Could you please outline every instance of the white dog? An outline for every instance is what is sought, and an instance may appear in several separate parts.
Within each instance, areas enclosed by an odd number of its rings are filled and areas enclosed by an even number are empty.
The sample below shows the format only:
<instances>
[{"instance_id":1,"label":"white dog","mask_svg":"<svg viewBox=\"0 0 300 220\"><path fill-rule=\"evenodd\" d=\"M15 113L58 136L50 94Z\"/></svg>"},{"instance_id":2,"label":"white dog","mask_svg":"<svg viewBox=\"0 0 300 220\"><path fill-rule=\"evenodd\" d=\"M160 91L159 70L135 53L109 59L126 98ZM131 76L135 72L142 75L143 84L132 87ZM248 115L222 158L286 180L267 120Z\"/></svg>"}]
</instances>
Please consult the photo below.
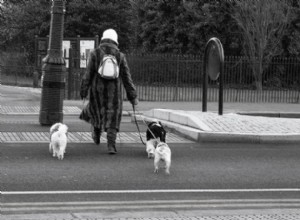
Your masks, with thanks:
<instances>
[{"instance_id":1,"label":"white dog","mask_svg":"<svg viewBox=\"0 0 300 220\"><path fill-rule=\"evenodd\" d=\"M158 173L159 167L160 162L163 162L165 166L165 170L166 174L170 174L171 158L171 151L169 147L166 143L162 142L160 142L156 147L154 157L154 172L157 173Z\"/></svg>"},{"instance_id":2,"label":"white dog","mask_svg":"<svg viewBox=\"0 0 300 220\"><path fill-rule=\"evenodd\" d=\"M148 155L148 157L149 159L154 158L155 153L155 149L158 143L158 140L156 139L151 139L147 141L146 144L146 151Z\"/></svg>"},{"instance_id":3,"label":"white dog","mask_svg":"<svg viewBox=\"0 0 300 220\"><path fill-rule=\"evenodd\" d=\"M67 134L68 128L65 124L59 123L55 123L57 124L52 125L50 129L50 137L49 152L52 153L53 157L57 157L59 160L63 160L67 145Z\"/></svg>"}]
</instances>

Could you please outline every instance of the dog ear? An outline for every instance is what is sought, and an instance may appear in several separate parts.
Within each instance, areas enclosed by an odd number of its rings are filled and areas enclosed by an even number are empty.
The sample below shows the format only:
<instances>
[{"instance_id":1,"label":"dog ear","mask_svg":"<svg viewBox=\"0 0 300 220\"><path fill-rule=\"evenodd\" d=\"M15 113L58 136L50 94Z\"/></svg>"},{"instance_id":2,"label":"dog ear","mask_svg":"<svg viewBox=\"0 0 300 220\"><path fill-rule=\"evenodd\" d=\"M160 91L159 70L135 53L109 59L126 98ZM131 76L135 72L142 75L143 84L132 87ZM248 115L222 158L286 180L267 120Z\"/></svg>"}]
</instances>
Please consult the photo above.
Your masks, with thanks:
<instances>
[{"instance_id":1,"label":"dog ear","mask_svg":"<svg viewBox=\"0 0 300 220\"><path fill-rule=\"evenodd\" d=\"M162 142L166 142L166 131L163 129L162 128L161 135L162 135L161 140Z\"/></svg>"},{"instance_id":2,"label":"dog ear","mask_svg":"<svg viewBox=\"0 0 300 220\"><path fill-rule=\"evenodd\" d=\"M154 124L157 123L153 121L149 123L148 126L149 127L150 127Z\"/></svg>"}]
</instances>

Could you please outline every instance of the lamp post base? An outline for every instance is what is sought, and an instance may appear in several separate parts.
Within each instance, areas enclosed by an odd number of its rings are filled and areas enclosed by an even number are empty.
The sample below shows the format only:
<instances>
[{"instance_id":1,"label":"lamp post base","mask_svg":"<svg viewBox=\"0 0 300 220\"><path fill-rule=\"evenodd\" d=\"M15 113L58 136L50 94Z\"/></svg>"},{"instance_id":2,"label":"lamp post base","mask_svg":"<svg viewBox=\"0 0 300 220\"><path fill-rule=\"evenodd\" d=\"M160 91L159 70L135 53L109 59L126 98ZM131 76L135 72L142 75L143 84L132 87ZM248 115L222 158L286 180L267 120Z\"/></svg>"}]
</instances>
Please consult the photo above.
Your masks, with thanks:
<instances>
[{"instance_id":1,"label":"lamp post base","mask_svg":"<svg viewBox=\"0 0 300 220\"><path fill-rule=\"evenodd\" d=\"M64 121L63 120L63 112L52 112L44 111L40 111L39 120L40 124L43 125L52 125L56 123Z\"/></svg>"}]
</instances>

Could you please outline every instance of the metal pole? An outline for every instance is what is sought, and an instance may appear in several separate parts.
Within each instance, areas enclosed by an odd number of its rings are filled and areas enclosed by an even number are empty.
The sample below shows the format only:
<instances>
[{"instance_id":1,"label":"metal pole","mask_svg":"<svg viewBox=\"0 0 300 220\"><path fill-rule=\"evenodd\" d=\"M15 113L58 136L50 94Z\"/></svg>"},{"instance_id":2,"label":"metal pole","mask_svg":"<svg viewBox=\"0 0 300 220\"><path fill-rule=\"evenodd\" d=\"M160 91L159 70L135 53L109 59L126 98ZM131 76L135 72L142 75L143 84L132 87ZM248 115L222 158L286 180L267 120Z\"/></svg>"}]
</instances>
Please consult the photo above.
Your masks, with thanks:
<instances>
[{"instance_id":1,"label":"metal pole","mask_svg":"<svg viewBox=\"0 0 300 220\"><path fill-rule=\"evenodd\" d=\"M50 33L49 45L48 47L47 56L43 59L42 74L43 74L41 103L40 110L39 121L41 125L51 125L54 123L63 121L63 104L65 85L65 76L66 72L65 61L63 57L62 51L63 29L65 9L65 0L52 0L51 14Z\"/></svg>"},{"instance_id":2,"label":"metal pole","mask_svg":"<svg viewBox=\"0 0 300 220\"><path fill-rule=\"evenodd\" d=\"M203 95L202 100L202 112L207 112L207 97L208 81L207 65L208 53L208 44L207 42L205 49L203 60L203 92L202 97Z\"/></svg>"},{"instance_id":3,"label":"metal pole","mask_svg":"<svg viewBox=\"0 0 300 220\"><path fill-rule=\"evenodd\" d=\"M223 114L223 74L222 72L224 71L220 70L219 83L219 103L218 110L218 114L221 115ZM221 70L223 68L221 67L220 67ZM220 65L222 66L222 64Z\"/></svg>"},{"instance_id":4,"label":"metal pole","mask_svg":"<svg viewBox=\"0 0 300 220\"><path fill-rule=\"evenodd\" d=\"M99 35L96 35L95 38L95 48L98 48L99 42Z\"/></svg>"},{"instance_id":5,"label":"metal pole","mask_svg":"<svg viewBox=\"0 0 300 220\"><path fill-rule=\"evenodd\" d=\"M34 50L35 48L34 52L35 56L33 57L35 57L35 61L33 62L35 62L33 74L33 87L36 88L38 87L39 76L38 67L38 60L37 62L38 58L37 52L38 50L38 37L39 36L35 35L35 42L34 46L35 44Z\"/></svg>"},{"instance_id":6,"label":"metal pole","mask_svg":"<svg viewBox=\"0 0 300 220\"><path fill-rule=\"evenodd\" d=\"M219 55L220 63L220 67L219 84L219 112L218 110L219 115L222 115L223 113L223 93L224 75L224 54L223 47L219 39L216 38L216 43L217 41Z\"/></svg>"},{"instance_id":7,"label":"metal pole","mask_svg":"<svg viewBox=\"0 0 300 220\"><path fill-rule=\"evenodd\" d=\"M74 80L73 61L74 61L73 54L73 50L71 47L69 50L69 65L68 86L68 99L72 99L74 98L73 93L74 95Z\"/></svg>"},{"instance_id":8,"label":"metal pole","mask_svg":"<svg viewBox=\"0 0 300 220\"><path fill-rule=\"evenodd\" d=\"M179 100L178 92L179 88L178 89L179 85L179 55L177 55L176 58L177 58L176 61L176 83L175 92L173 97L173 101L175 101Z\"/></svg>"}]
</instances>

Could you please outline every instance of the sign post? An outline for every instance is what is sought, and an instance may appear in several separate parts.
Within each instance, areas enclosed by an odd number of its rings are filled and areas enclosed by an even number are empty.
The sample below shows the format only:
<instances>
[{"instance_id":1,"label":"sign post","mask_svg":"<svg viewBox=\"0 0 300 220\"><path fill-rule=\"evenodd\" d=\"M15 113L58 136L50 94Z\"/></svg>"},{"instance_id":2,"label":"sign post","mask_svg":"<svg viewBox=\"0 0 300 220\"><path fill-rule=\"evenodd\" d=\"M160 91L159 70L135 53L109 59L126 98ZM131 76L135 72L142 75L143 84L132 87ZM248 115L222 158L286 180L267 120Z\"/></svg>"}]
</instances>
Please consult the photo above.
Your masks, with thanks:
<instances>
[{"instance_id":1,"label":"sign post","mask_svg":"<svg viewBox=\"0 0 300 220\"><path fill-rule=\"evenodd\" d=\"M211 80L217 80L219 77L219 110L218 108L219 115L223 115L223 81L224 59L224 54L223 47L219 39L217 38L211 38L207 43L205 48L203 64L203 90L202 107L202 111L205 112L207 111L207 100L208 80L208 76L209 76Z\"/></svg>"}]
</instances>

